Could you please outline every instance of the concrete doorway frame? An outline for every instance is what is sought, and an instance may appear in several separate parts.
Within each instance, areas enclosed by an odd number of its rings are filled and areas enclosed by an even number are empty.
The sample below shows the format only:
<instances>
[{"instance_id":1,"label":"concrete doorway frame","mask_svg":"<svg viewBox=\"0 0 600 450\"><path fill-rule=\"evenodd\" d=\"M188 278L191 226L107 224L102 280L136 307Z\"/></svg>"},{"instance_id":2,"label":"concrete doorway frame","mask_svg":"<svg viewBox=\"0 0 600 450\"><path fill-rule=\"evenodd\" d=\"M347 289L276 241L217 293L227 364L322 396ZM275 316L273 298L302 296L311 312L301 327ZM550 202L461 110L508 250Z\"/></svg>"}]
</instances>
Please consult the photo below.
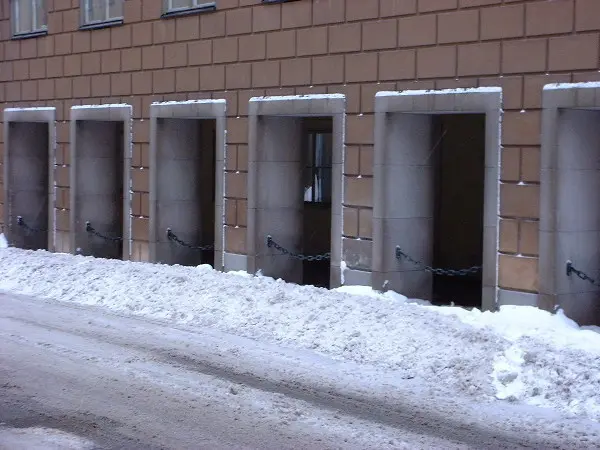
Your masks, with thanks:
<instances>
[{"instance_id":1,"label":"concrete doorway frame","mask_svg":"<svg viewBox=\"0 0 600 450\"><path fill-rule=\"evenodd\" d=\"M321 94L317 95L305 95L254 97L249 100L248 213L247 236L247 271L252 274L261 269L259 259L263 255L270 254L266 242L266 236L258 236L258 215L261 208L259 204L259 177L258 170L260 166L258 146L258 129L261 116L293 117L295 118L327 116L332 118L333 123L332 136L332 192L331 211L330 288L341 286L342 236L343 172L345 141L345 117L346 99L344 94Z\"/></svg>"},{"instance_id":2,"label":"concrete doorway frame","mask_svg":"<svg viewBox=\"0 0 600 450\"><path fill-rule=\"evenodd\" d=\"M54 174L56 158L56 107L33 107L31 108L6 108L3 113L4 127L4 159L3 163L4 167L3 175L4 185L4 225L6 229L7 237L10 242L10 230L14 221L11 214L11 206L9 203L11 188L9 184L10 162L10 156L11 154L9 146L10 140L10 123L17 122L27 123L25 122L47 123L48 127L48 147L47 151L48 159L48 216L47 233L48 237L47 242L48 251L55 251L55 197Z\"/></svg>"},{"instance_id":3,"label":"concrete doorway frame","mask_svg":"<svg viewBox=\"0 0 600 450\"><path fill-rule=\"evenodd\" d=\"M482 310L493 310L497 308L498 288L497 276L498 266L499 186L500 149L502 104L502 88L487 87L483 88L436 90L412 90L397 92L377 92L375 100L374 194L373 227L373 264L372 285L373 289L380 290L391 284L397 286L410 286L411 282L403 275L416 270L403 271L399 270L395 257L396 242L386 242L387 228L386 223L391 219L387 192L388 178L388 162L390 153L387 142L389 117L393 114L420 114L429 116L468 113L485 114L485 162L482 285ZM401 201L410 197L411 193L408 189L405 194L398 197ZM410 135L411 131L408 126L406 132ZM409 295L409 291L400 293Z\"/></svg>"},{"instance_id":4,"label":"concrete doorway frame","mask_svg":"<svg viewBox=\"0 0 600 450\"><path fill-rule=\"evenodd\" d=\"M600 114L600 82L580 83L549 84L544 86L542 97L542 126L539 243L539 285L538 306L552 312L558 304L569 317L581 324L598 323L600 316L599 289L587 281L578 279L574 274L566 275L566 261L571 260L574 267L595 278L600 264L598 260L598 237L589 240L584 234L598 234L600 210L597 186L599 179L591 180L587 173L600 171L600 152L592 140L590 155L573 152L573 145L577 145L577 140L564 144L569 146L569 152L561 151L561 131L563 127L561 112L590 111ZM598 127L598 123L585 125L590 133L600 135L592 126ZM593 204L591 208L581 207L586 205ZM575 119L580 122L584 118Z\"/></svg>"},{"instance_id":5,"label":"concrete doorway frame","mask_svg":"<svg viewBox=\"0 0 600 450\"><path fill-rule=\"evenodd\" d=\"M107 104L105 105L80 105L72 106L70 112L70 210L69 225L70 249L73 254L77 253L76 238L76 227L85 227L85 223L78 223L77 212L77 194L76 189L77 175L77 121L111 121L123 123L123 194L123 241L122 260L130 260L132 247L131 236L132 219L131 214L131 171L132 149L132 106L128 104Z\"/></svg>"},{"instance_id":6,"label":"concrete doorway frame","mask_svg":"<svg viewBox=\"0 0 600 450\"><path fill-rule=\"evenodd\" d=\"M156 247L158 233L164 232L157 229L159 223L156 216L157 210L157 145L158 119L164 118L175 119L216 120L215 172L215 232L214 269L222 271L224 267L224 178L226 146L225 142L226 124L226 99L207 99L201 100L158 102L152 103L150 107L150 189L149 198L150 204L149 233L149 253L151 262L156 262Z\"/></svg>"}]
</instances>

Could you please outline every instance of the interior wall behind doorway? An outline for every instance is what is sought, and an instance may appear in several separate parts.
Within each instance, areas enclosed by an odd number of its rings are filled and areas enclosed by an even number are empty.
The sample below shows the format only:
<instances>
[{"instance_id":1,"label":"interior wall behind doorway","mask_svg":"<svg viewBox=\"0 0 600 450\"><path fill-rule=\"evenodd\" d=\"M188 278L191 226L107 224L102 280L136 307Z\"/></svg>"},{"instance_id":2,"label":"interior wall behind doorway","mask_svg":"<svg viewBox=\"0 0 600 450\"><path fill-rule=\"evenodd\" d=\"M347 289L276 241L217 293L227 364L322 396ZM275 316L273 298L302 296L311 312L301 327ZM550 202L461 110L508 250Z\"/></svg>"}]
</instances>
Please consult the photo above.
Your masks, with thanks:
<instances>
[{"instance_id":1,"label":"interior wall behind doorway","mask_svg":"<svg viewBox=\"0 0 600 450\"><path fill-rule=\"evenodd\" d=\"M435 117L434 129L437 136L432 141L439 143L438 149L434 149L436 183L435 188L434 243L433 265L440 268L461 269L482 265L483 257L484 194L485 168L485 114L450 114ZM479 307L481 303L481 272L464 277L434 276L434 298L445 303L452 302Z\"/></svg>"},{"instance_id":2,"label":"interior wall behind doorway","mask_svg":"<svg viewBox=\"0 0 600 450\"><path fill-rule=\"evenodd\" d=\"M434 225L435 229L434 258L438 264L444 267L459 268L482 264L482 244L484 189L485 139L485 116L476 114L439 115L435 128L441 135L436 164L436 197Z\"/></svg>"}]
</instances>

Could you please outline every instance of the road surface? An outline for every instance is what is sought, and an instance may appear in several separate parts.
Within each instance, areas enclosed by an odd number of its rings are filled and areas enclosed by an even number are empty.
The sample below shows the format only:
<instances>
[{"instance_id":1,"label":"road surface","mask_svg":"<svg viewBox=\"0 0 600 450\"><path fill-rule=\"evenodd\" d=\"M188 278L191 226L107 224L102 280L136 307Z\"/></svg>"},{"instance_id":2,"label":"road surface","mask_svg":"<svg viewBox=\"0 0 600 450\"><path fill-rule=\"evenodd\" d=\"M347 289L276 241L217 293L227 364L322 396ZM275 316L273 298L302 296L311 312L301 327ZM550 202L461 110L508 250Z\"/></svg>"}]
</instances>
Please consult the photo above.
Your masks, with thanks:
<instances>
[{"instance_id":1,"label":"road surface","mask_svg":"<svg viewBox=\"0 0 600 450\"><path fill-rule=\"evenodd\" d=\"M304 355L290 357L284 351L206 330L188 330L161 323L110 314L102 310L0 293L0 449L68 448L87 449L331 449L402 448L413 449L495 448L591 448L600 436L598 425L576 420L558 422L555 416L541 415L534 417L530 410L513 410L516 414L505 420L513 412L495 406L473 411L474 406L452 413L453 402L422 400L422 406L412 398L387 404L361 395L359 390L347 391L328 383L326 371L321 384L309 382L319 362ZM338 365L339 372L351 372L348 366Z\"/></svg>"}]
</instances>

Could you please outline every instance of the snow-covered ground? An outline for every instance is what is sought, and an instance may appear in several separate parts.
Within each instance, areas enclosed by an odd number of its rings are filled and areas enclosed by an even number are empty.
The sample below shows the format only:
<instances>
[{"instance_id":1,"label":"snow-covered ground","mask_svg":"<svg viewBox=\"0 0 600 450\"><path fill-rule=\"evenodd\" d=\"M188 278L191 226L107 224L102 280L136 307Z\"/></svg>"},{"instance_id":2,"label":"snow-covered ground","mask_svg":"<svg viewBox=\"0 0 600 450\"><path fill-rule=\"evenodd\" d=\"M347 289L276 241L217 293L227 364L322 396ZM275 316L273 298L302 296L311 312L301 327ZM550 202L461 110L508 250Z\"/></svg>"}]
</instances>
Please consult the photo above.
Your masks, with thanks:
<instances>
[{"instance_id":1,"label":"snow-covered ground","mask_svg":"<svg viewBox=\"0 0 600 450\"><path fill-rule=\"evenodd\" d=\"M334 358L392 370L401 378L419 379L434 386L440 395L464 395L483 400L495 398L557 409L565 413L600 420L600 335L596 329L582 329L560 312L554 315L531 307L504 307L496 313L437 307L390 292L383 294L361 287L346 287L330 291L309 286L292 285L279 280L239 273L222 274L207 266L193 267L155 265L6 248L0 251L0 290L75 303L100 306L122 313L145 316L181 324L209 327L261 341L297 348L309 349Z\"/></svg>"},{"instance_id":2,"label":"snow-covered ground","mask_svg":"<svg viewBox=\"0 0 600 450\"><path fill-rule=\"evenodd\" d=\"M91 450L95 448L94 443L74 435L53 429L40 427L24 428L11 428L5 427L0 424L0 450Z\"/></svg>"}]
</instances>

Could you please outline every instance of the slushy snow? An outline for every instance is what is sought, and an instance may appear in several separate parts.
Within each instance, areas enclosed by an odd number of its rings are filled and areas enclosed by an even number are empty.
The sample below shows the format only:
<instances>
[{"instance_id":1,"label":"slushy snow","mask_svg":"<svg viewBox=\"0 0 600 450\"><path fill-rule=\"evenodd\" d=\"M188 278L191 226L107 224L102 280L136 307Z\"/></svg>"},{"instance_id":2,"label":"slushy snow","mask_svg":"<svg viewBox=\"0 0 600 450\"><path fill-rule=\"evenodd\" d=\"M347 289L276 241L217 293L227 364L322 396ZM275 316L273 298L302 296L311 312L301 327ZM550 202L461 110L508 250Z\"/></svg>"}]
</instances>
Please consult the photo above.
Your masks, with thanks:
<instances>
[{"instance_id":1,"label":"slushy snow","mask_svg":"<svg viewBox=\"0 0 600 450\"><path fill-rule=\"evenodd\" d=\"M105 307L120 313L149 317L181 324L209 327L261 341L296 348L309 349L336 359L352 361L393 371L394 376L429 383L441 396L467 395L484 401L498 399L558 409L564 413L600 420L600 334L593 329L582 329L560 312L554 314L530 307L504 306L496 313L450 307L436 307L422 300L413 300L392 292L380 293L365 287L344 287L333 290L291 284L261 276L252 276L245 273L220 273L207 266L191 267L156 265L8 248L0 251L0 290L66 302Z\"/></svg>"}]
</instances>

